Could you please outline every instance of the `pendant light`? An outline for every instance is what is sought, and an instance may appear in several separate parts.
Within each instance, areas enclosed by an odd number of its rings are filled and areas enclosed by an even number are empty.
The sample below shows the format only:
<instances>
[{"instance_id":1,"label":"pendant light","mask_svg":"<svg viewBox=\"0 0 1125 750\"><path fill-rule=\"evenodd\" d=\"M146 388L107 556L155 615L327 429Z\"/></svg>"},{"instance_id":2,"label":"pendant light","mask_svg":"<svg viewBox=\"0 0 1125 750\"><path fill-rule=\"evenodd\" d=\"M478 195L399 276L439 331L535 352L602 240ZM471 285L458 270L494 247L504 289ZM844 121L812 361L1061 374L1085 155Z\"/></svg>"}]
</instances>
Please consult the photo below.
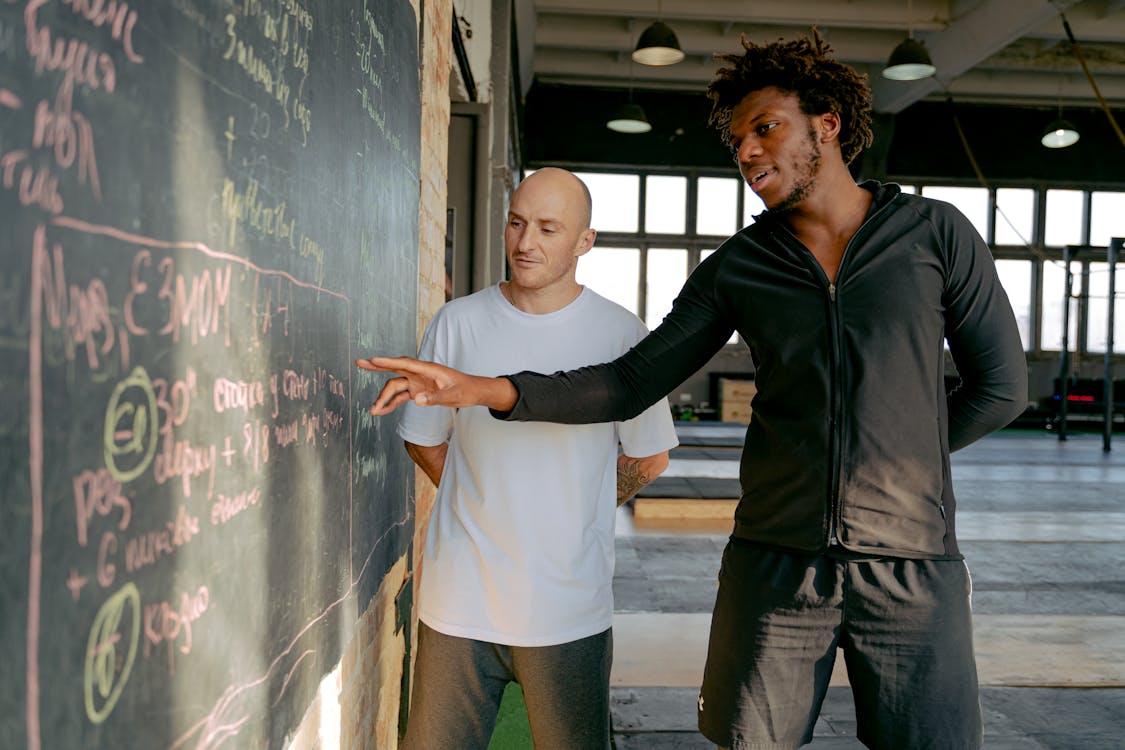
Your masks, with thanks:
<instances>
[{"instance_id":1,"label":"pendant light","mask_svg":"<svg viewBox=\"0 0 1125 750\"><path fill-rule=\"evenodd\" d=\"M911 36L901 42L892 52L882 73L885 78L901 81L910 81L923 79L934 75L936 71L928 52L923 43L916 40Z\"/></svg>"},{"instance_id":2,"label":"pendant light","mask_svg":"<svg viewBox=\"0 0 1125 750\"><path fill-rule=\"evenodd\" d=\"M1041 137L1041 144L1048 148L1063 148L1071 146L1079 140L1080 136L1073 124L1061 117L1061 110L1060 116L1047 125Z\"/></svg>"},{"instance_id":3,"label":"pendant light","mask_svg":"<svg viewBox=\"0 0 1125 750\"><path fill-rule=\"evenodd\" d=\"M673 29L661 20L657 20L647 27L642 33L632 54L632 59L638 63L651 66L662 66L674 64L683 60L685 56L677 37ZM657 11L658 18L662 15L659 1Z\"/></svg>"},{"instance_id":4,"label":"pendant light","mask_svg":"<svg viewBox=\"0 0 1125 750\"><path fill-rule=\"evenodd\" d=\"M617 106L606 124L607 128L616 132L627 134L640 134L649 132L652 128L641 106L633 102L633 78L634 74L633 61L629 61L630 77L627 101Z\"/></svg>"},{"instance_id":5,"label":"pendant light","mask_svg":"<svg viewBox=\"0 0 1125 750\"><path fill-rule=\"evenodd\" d=\"M628 102L617 107L606 124L607 128L616 132L628 134L638 134L650 132L652 128L643 110L639 105L632 102Z\"/></svg>"},{"instance_id":6,"label":"pendant light","mask_svg":"<svg viewBox=\"0 0 1125 750\"><path fill-rule=\"evenodd\" d=\"M885 78L893 80L904 81L920 80L934 75L936 71L929 54L923 43L914 39L912 25L908 30L908 37L894 48L882 73ZM912 24L912 1L908 0L907 5L907 17Z\"/></svg>"}]
</instances>

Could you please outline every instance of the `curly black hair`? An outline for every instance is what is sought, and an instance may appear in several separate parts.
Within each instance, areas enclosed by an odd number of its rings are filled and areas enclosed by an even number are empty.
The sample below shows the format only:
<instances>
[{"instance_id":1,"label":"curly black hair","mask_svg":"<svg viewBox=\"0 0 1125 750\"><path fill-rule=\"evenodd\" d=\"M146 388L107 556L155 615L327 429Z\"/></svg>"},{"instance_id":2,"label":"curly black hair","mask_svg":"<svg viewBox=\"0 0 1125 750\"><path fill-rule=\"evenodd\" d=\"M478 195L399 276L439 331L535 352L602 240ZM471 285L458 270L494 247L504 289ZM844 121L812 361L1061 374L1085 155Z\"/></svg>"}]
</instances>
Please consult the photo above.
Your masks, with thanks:
<instances>
[{"instance_id":1,"label":"curly black hair","mask_svg":"<svg viewBox=\"0 0 1125 750\"><path fill-rule=\"evenodd\" d=\"M751 93L769 86L797 95L803 113L813 115L834 112L841 118L840 145L844 163L851 163L860 152L872 144L871 115L872 94L866 76L853 68L830 57L831 47L813 26L811 35L789 40L782 39L765 45L756 45L740 34L744 54L716 54L715 59L730 66L719 68L706 93L713 103L708 123L719 130L725 143L730 141L732 109Z\"/></svg>"}]
</instances>

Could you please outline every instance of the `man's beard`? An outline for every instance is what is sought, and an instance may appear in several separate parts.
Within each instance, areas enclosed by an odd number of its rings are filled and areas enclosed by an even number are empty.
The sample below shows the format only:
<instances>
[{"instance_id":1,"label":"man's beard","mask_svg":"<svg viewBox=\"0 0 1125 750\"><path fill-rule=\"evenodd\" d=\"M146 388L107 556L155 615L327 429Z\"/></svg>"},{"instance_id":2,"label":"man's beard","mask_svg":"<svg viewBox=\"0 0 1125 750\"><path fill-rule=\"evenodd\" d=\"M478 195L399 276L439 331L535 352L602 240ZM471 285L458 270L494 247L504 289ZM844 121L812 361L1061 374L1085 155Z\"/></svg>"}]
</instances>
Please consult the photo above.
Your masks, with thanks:
<instances>
[{"instance_id":1,"label":"man's beard","mask_svg":"<svg viewBox=\"0 0 1125 750\"><path fill-rule=\"evenodd\" d=\"M801 169L796 182L788 195L774 207L769 209L771 214L780 215L790 212L805 200L812 191L819 169L821 157L820 153L816 146L817 133L814 127L810 124L808 132L807 146L805 163Z\"/></svg>"}]
</instances>

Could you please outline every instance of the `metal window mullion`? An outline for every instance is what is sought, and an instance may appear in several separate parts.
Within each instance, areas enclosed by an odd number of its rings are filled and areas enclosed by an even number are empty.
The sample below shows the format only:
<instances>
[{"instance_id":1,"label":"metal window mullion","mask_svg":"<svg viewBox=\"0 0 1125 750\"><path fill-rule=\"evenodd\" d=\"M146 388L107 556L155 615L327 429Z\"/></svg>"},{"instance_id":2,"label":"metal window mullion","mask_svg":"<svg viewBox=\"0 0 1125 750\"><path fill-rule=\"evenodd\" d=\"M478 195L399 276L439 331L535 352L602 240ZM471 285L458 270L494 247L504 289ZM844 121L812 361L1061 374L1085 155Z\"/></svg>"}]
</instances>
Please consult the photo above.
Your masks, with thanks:
<instances>
[{"instance_id":1,"label":"metal window mullion","mask_svg":"<svg viewBox=\"0 0 1125 750\"><path fill-rule=\"evenodd\" d=\"M687 176L687 183L686 198L687 203L685 217L685 237L698 237L698 229L696 225L697 213L696 207L697 205L699 170L690 170Z\"/></svg>"},{"instance_id":2,"label":"metal window mullion","mask_svg":"<svg viewBox=\"0 0 1125 750\"><path fill-rule=\"evenodd\" d=\"M995 243L996 219L998 204L997 189L991 186L988 190L988 201L989 209L987 214L986 229L986 241L991 248Z\"/></svg>"},{"instance_id":3,"label":"metal window mullion","mask_svg":"<svg viewBox=\"0 0 1125 750\"><path fill-rule=\"evenodd\" d=\"M1111 238L1108 244L1106 258L1109 274L1108 283L1106 349L1104 360L1103 389L1103 451L1107 452L1111 451L1111 441L1114 413L1115 386L1113 374L1116 279L1116 265L1122 245L1125 241L1121 238Z\"/></svg>"},{"instance_id":4,"label":"metal window mullion","mask_svg":"<svg viewBox=\"0 0 1125 750\"><path fill-rule=\"evenodd\" d=\"M647 324L647 278L648 256L648 245L647 241L643 240L638 243L640 255L639 264L638 295L638 317Z\"/></svg>"},{"instance_id":5,"label":"metal window mullion","mask_svg":"<svg viewBox=\"0 0 1125 750\"><path fill-rule=\"evenodd\" d=\"M1044 264L1049 261L1033 258L1029 260L1032 266L1032 271L1030 281L1030 302L1031 306L1029 323L1031 328L1029 332L1031 346L1029 351L1038 354L1043 352L1041 343L1043 310L1042 297Z\"/></svg>"}]
</instances>

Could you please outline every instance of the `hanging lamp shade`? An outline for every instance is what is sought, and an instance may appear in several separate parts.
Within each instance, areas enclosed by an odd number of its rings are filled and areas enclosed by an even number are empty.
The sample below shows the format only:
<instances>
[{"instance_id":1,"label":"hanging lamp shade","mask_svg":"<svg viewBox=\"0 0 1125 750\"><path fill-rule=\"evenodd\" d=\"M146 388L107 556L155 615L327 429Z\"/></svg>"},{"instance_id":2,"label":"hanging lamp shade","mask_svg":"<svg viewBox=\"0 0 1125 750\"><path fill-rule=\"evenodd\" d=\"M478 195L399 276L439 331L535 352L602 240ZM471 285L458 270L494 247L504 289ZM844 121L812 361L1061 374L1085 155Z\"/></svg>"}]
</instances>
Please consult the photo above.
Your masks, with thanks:
<instances>
[{"instance_id":1,"label":"hanging lamp shade","mask_svg":"<svg viewBox=\"0 0 1125 750\"><path fill-rule=\"evenodd\" d=\"M675 32L666 24L661 21L655 21L643 31L632 54L632 59L638 63L651 66L661 66L677 63L684 59L685 55L681 48Z\"/></svg>"},{"instance_id":2,"label":"hanging lamp shade","mask_svg":"<svg viewBox=\"0 0 1125 750\"><path fill-rule=\"evenodd\" d=\"M893 50L882 73L884 77L893 80L908 81L919 80L934 75L936 69L924 44L912 38L908 37Z\"/></svg>"},{"instance_id":3,"label":"hanging lamp shade","mask_svg":"<svg viewBox=\"0 0 1125 750\"><path fill-rule=\"evenodd\" d=\"M618 107L606 124L607 128L619 133L636 134L649 132L652 128L642 108L637 104L630 102Z\"/></svg>"},{"instance_id":4,"label":"hanging lamp shade","mask_svg":"<svg viewBox=\"0 0 1125 750\"><path fill-rule=\"evenodd\" d=\"M1080 136L1073 124L1060 117L1051 122L1045 129L1041 138L1042 145L1048 148L1064 148L1072 145L1078 141Z\"/></svg>"}]
</instances>

